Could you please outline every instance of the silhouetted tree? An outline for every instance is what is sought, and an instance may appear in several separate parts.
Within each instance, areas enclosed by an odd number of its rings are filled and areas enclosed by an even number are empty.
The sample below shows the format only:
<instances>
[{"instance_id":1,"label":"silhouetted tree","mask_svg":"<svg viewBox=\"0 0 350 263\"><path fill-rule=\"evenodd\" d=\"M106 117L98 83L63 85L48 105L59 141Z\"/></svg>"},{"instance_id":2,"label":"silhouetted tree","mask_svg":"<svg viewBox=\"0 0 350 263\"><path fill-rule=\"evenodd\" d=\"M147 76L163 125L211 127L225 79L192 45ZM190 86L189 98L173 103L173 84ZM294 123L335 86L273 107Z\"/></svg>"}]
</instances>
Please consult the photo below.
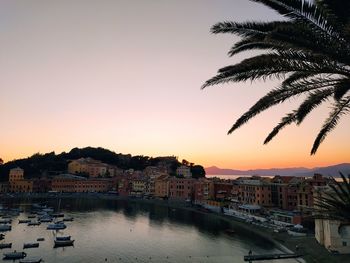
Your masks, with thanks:
<instances>
[{"instance_id":1,"label":"silhouetted tree","mask_svg":"<svg viewBox=\"0 0 350 263\"><path fill-rule=\"evenodd\" d=\"M206 173L203 167L204 166L198 165L194 165L189 169L191 169L192 177L197 179L200 178L205 177Z\"/></svg>"}]
</instances>

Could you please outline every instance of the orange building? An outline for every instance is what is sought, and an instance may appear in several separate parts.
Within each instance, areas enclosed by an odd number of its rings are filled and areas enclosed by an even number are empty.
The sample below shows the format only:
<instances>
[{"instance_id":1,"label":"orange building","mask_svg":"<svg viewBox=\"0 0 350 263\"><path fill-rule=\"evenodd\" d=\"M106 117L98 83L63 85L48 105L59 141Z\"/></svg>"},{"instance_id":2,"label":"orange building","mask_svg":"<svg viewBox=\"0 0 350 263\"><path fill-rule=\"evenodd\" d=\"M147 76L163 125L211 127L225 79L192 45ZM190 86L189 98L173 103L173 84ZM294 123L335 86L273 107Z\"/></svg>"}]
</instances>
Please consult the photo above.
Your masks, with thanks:
<instances>
[{"instance_id":1,"label":"orange building","mask_svg":"<svg viewBox=\"0 0 350 263\"><path fill-rule=\"evenodd\" d=\"M260 177L252 177L248 179L242 179L238 181L239 198L238 196L238 198L241 203L246 204L258 205L260 206L269 207L273 205L272 200L271 188L271 184Z\"/></svg>"},{"instance_id":2,"label":"orange building","mask_svg":"<svg viewBox=\"0 0 350 263\"><path fill-rule=\"evenodd\" d=\"M28 180L22 179L24 180L20 180L12 181L10 184L10 192L22 193L24 192L29 193L33 192L33 182L32 180Z\"/></svg>"},{"instance_id":3,"label":"orange building","mask_svg":"<svg viewBox=\"0 0 350 263\"><path fill-rule=\"evenodd\" d=\"M169 179L168 181L169 176L167 175L163 175L156 178L155 183L155 196L161 198L168 198L169 196Z\"/></svg>"},{"instance_id":4,"label":"orange building","mask_svg":"<svg viewBox=\"0 0 350 263\"><path fill-rule=\"evenodd\" d=\"M51 188L52 186L52 191L63 192L75 192L75 188L76 182L88 180L86 178L78 176L68 174L64 174L62 175L56 176L52 179Z\"/></svg>"},{"instance_id":5,"label":"orange building","mask_svg":"<svg viewBox=\"0 0 350 263\"><path fill-rule=\"evenodd\" d=\"M107 192L113 189L113 184L112 180L108 179L89 179L87 180L80 180L75 182L75 192Z\"/></svg>"},{"instance_id":6,"label":"orange building","mask_svg":"<svg viewBox=\"0 0 350 263\"><path fill-rule=\"evenodd\" d=\"M9 175L9 191L12 192L19 192L23 193L24 192L33 192L33 181L24 179L24 170L18 167L10 170Z\"/></svg>"},{"instance_id":7,"label":"orange building","mask_svg":"<svg viewBox=\"0 0 350 263\"><path fill-rule=\"evenodd\" d=\"M24 170L18 167L16 168L14 168L9 171L9 181L10 183L14 181L20 180L24 180Z\"/></svg>"},{"instance_id":8,"label":"orange building","mask_svg":"<svg viewBox=\"0 0 350 263\"><path fill-rule=\"evenodd\" d=\"M117 168L116 166L112 166L97 160L95 160L91 158L82 158L75 160L71 161L68 165L68 173L75 174L86 174L90 176L90 177L109 176L113 176L117 175L121 173L121 169Z\"/></svg>"},{"instance_id":9,"label":"orange building","mask_svg":"<svg viewBox=\"0 0 350 263\"><path fill-rule=\"evenodd\" d=\"M84 177L77 176L68 174L63 174L65 175L60 175L53 178L51 183L53 191L62 192L72 192L76 193L83 192L106 192L112 190L113 186L113 181L110 179L88 179Z\"/></svg>"},{"instance_id":10,"label":"orange building","mask_svg":"<svg viewBox=\"0 0 350 263\"><path fill-rule=\"evenodd\" d=\"M192 200L193 198L193 192L195 179L185 178L179 178L173 177L169 179L169 198L171 199L184 200Z\"/></svg>"}]
</instances>

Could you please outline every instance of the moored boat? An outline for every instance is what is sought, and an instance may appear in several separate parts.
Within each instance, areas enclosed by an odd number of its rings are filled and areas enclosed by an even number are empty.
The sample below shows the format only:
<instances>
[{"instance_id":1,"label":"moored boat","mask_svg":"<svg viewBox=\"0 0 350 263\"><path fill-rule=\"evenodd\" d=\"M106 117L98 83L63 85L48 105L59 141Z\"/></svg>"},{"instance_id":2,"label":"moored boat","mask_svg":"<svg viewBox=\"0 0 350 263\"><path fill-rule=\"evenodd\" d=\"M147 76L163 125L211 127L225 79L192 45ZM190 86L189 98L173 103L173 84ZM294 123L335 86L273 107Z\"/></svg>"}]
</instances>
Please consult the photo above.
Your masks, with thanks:
<instances>
[{"instance_id":1,"label":"moored boat","mask_svg":"<svg viewBox=\"0 0 350 263\"><path fill-rule=\"evenodd\" d=\"M4 255L3 259L6 260L12 260L21 259L25 257L26 257L27 254L24 252L19 252L13 251L15 252L6 253L2 254Z\"/></svg>"},{"instance_id":2,"label":"moored boat","mask_svg":"<svg viewBox=\"0 0 350 263\"><path fill-rule=\"evenodd\" d=\"M54 224L50 224L47 226L47 230L59 230L67 228L65 227L67 226L63 223L56 223Z\"/></svg>"},{"instance_id":3,"label":"moored boat","mask_svg":"<svg viewBox=\"0 0 350 263\"><path fill-rule=\"evenodd\" d=\"M39 243L24 243L23 248L23 249L30 248L35 248L39 247Z\"/></svg>"},{"instance_id":4,"label":"moored boat","mask_svg":"<svg viewBox=\"0 0 350 263\"><path fill-rule=\"evenodd\" d=\"M12 219L2 219L1 221L0 219L0 224L11 224L12 223Z\"/></svg>"},{"instance_id":5,"label":"moored boat","mask_svg":"<svg viewBox=\"0 0 350 263\"><path fill-rule=\"evenodd\" d=\"M74 240L54 240L54 247L58 247L73 246L74 244Z\"/></svg>"},{"instance_id":6,"label":"moored boat","mask_svg":"<svg viewBox=\"0 0 350 263\"><path fill-rule=\"evenodd\" d=\"M19 220L19 224L26 223L28 223L32 221L29 219L21 219L23 220Z\"/></svg>"},{"instance_id":7,"label":"moored boat","mask_svg":"<svg viewBox=\"0 0 350 263\"><path fill-rule=\"evenodd\" d=\"M2 240L6 237L5 236L4 234L0 234L0 240Z\"/></svg>"},{"instance_id":8,"label":"moored boat","mask_svg":"<svg viewBox=\"0 0 350 263\"><path fill-rule=\"evenodd\" d=\"M0 249L9 248L13 247L12 246L12 243L0 243Z\"/></svg>"},{"instance_id":9,"label":"moored boat","mask_svg":"<svg viewBox=\"0 0 350 263\"><path fill-rule=\"evenodd\" d=\"M61 237L56 237L56 240L59 241L64 241L71 240L71 236L63 236Z\"/></svg>"},{"instance_id":10,"label":"moored boat","mask_svg":"<svg viewBox=\"0 0 350 263\"><path fill-rule=\"evenodd\" d=\"M40 217L37 219L41 222L52 222L53 220L53 218L52 217L44 216L42 217Z\"/></svg>"},{"instance_id":11,"label":"moored boat","mask_svg":"<svg viewBox=\"0 0 350 263\"><path fill-rule=\"evenodd\" d=\"M74 218L72 217L67 217L62 219L64 220L62 221L74 221Z\"/></svg>"},{"instance_id":12,"label":"moored boat","mask_svg":"<svg viewBox=\"0 0 350 263\"><path fill-rule=\"evenodd\" d=\"M18 261L21 263L39 263L43 260L40 258L41 259L36 259L32 258L34 259L25 259Z\"/></svg>"},{"instance_id":13,"label":"moored boat","mask_svg":"<svg viewBox=\"0 0 350 263\"><path fill-rule=\"evenodd\" d=\"M29 221L28 226L37 226L41 224L41 222L30 222Z\"/></svg>"},{"instance_id":14,"label":"moored boat","mask_svg":"<svg viewBox=\"0 0 350 263\"><path fill-rule=\"evenodd\" d=\"M10 231L12 229L11 225L0 225L0 231Z\"/></svg>"}]
</instances>

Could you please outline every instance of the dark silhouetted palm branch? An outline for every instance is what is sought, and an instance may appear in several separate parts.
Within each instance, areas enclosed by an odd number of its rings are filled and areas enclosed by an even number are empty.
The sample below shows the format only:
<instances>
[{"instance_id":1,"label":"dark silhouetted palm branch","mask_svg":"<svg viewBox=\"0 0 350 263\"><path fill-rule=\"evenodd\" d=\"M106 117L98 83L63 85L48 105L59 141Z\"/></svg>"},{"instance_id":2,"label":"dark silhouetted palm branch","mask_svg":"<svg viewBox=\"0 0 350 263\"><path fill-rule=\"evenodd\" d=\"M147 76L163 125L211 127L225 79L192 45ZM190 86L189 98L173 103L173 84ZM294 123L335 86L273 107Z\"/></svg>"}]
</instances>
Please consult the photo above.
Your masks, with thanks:
<instances>
[{"instance_id":1,"label":"dark silhouetted palm branch","mask_svg":"<svg viewBox=\"0 0 350 263\"><path fill-rule=\"evenodd\" d=\"M298 96L302 95L306 98L295 111L286 115L267 137L264 143L268 143L284 127L294 123L299 125L312 110L322 105L325 101L334 100L334 106L314 142L311 154L315 154L320 145L330 131L335 128L341 116L349 112L350 101L347 95L350 89L350 3L345 3L341 0L317 0L313 3L302 0L250 0L266 5L285 17L287 21L261 22L249 22L239 23L227 21L215 24L211 30L213 34L224 33L231 33L242 37L229 51L229 57L245 51L256 50L263 50L264 54L257 55L243 60L239 63L225 67L219 70L217 75L204 83L203 88L218 84L251 80L272 78L283 79L280 86L272 90L263 97L235 122L228 133L231 133L260 113L273 106L282 103L286 100Z\"/></svg>"},{"instance_id":2,"label":"dark silhouetted palm branch","mask_svg":"<svg viewBox=\"0 0 350 263\"><path fill-rule=\"evenodd\" d=\"M315 197L314 207L314 217L321 219L332 219L350 222L350 174L346 178L341 172L342 182L338 182L333 179L333 183L329 185L330 190L326 191L322 190L321 194Z\"/></svg>"}]
</instances>

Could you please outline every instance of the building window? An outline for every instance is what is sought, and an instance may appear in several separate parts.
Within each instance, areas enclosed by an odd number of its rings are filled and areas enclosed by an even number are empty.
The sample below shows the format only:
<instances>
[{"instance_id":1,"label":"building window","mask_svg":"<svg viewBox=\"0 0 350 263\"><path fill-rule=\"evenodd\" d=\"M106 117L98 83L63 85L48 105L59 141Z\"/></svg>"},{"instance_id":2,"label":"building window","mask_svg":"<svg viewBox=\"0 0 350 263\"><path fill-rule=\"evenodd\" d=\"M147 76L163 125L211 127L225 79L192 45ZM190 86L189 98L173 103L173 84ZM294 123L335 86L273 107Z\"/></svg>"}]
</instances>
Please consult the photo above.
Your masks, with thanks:
<instances>
[{"instance_id":1,"label":"building window","mask_svg":"<svg viewBox=\"0 0 350 263\"><path fill-rule=\"evenodd\" d=\"M343 246L347 246L347 242L345 241L343 241L342 244Z\"/></svg>"}]
</instances>

